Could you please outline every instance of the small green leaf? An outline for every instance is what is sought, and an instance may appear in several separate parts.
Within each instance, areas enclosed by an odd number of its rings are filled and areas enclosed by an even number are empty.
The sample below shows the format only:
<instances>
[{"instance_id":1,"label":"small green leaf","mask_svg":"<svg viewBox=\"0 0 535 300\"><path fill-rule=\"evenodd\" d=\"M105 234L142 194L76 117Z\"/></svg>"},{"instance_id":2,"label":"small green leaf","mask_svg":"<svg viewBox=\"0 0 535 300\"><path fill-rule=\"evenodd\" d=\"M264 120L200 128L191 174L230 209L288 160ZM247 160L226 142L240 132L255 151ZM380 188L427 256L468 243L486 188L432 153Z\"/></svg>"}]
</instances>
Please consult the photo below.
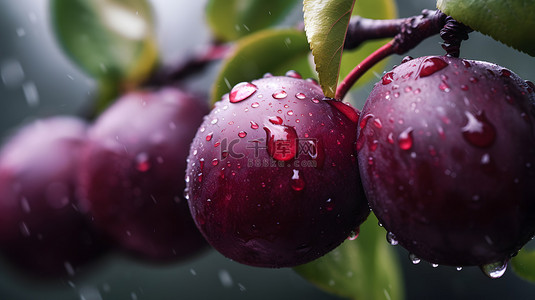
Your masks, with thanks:
<instances>
[{"instance_id":1,"label":"small green leaf","mask_svg":"<svg viewBox=\"0 0 535 300\"><path fill-rule=\"evenodd\" d=\"M392 19L397 17L397 10L395 0L358 0L353 11L353 15L358 15L362 17L373 19ZM355 66L376 50L388 42L391 39L382 39L375 41L368 41L356 49L343 52L340 70L340 80L349 74ZM387 60L384 60L378 63L361 77L353 87L357 87L371 80L377 80L376 74L381 74L387 64Z\"/></svg>"},{"instance_id":2,"label":"small green leaf","mask_svg":"<svg viewBox=\"0 0 535 300\"><path fill-rule=\"evenodd\" d=\"M391 245L385 241L385 230L378 226L376 217L371 215L365 223L361 225L359 237L355 241L347 240L339 247L322 257L312 262L293 268L296 272L320 288L340 296L355 299L404 299L404 293L401 274L401 268Z\"/></svg>"},{"instance_id":3,"label":"small green leaf","mask_svg":"<svg viewBox=\"0 0 535 300\"><path fill-rule=\"evenodd\" d=\"M485 34L514 48L535 57L535 1L515 0L473 0L469 1L463 0L437 0L437 8L473 29Z\"/></svg>"},{"instance_id":4,"label":"small green leaf","mask_svg":"<svg viewBox=\"0 0 535 300\"><path fill-rule=\"evenodd\" d=\"M293 29L268 29L251 35L242 39L237 43L233 52L224 62L223 66L214 84L212 92L212 103L220 100L222 96L230 91L231 87L240 82L249 81L260 78L266 73L271 73L275 75L283 75L289 70L296 70L304 77L315 77L308 61L308 57L310 50L304 32Z\"/></svg>"},{"instance_id":5,"label":"small green leaf","mask_svg":"<svg viewBox=\"0 0 535 300\"><path fill-rule=\"evenodd\" d=\"M52 0L50 5L53 23L56 35L63 49L78 66L90 75L101 80L106 80L127 85L134 85L147 77L157 62L158 54L154 31L154 22L151 8L146 0Z\"/></svg>"},{"instance_id":6,"label":"small green leaf","mask_svg":"<svg viewBox=\"0 0 535 300\"><path fill-rule=\"evenodd\" d=\"M352 12L355 0L304 0L304 18L306 34L311 48L319 78L319 81L325 95L334 99L339 73L344 41L347 29Z\"/></svg>"},{"instance_id":7,"label":"small green leaf","mask_svg":"<svg viewBox=\"0 0 535 300\"><path fill-rule=\"evenodd\" d=\"M214 35L221 41L226 42L236 40L251 33L277 25L282 22L285 18L302 1L298 0L272 0L268 1L262 0L211 0L207 3L206 12L207 20Z\"/></svg>"},{"instance_id":8,"label":"small green leaf","mask_svg":"<svg viewBox=\"0 0 535 300\"><path fill-rule=\"evenodd\" d=\"M535 283L535 250L529 250L521 249L517 255L511 259L511 264L516 274L523 278L527 280Z\"/></svg>"}]
</instances>

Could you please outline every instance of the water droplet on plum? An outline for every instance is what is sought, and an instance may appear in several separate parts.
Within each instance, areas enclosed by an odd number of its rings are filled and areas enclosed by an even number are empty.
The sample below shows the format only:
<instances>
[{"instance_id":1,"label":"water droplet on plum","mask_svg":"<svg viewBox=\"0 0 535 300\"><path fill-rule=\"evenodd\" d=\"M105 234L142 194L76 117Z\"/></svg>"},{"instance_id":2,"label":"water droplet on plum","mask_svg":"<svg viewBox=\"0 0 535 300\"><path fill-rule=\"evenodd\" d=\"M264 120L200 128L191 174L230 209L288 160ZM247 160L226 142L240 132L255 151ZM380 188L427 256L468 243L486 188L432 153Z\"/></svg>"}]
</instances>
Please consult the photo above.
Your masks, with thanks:
<instances>
[{"instance_id":1,"label":"water droplet on plum","mask_svg":"<svg viewBox=\"0 0 535 300\"><path fill-rule=\"evenodd\" d=\"M241 82L234 86L230 92L229 96L229 100L231 103L235 103L240 102L247 99L254 94L257 90L257 86L251 83L247 82Z\"/></svg>"}]
</instances>

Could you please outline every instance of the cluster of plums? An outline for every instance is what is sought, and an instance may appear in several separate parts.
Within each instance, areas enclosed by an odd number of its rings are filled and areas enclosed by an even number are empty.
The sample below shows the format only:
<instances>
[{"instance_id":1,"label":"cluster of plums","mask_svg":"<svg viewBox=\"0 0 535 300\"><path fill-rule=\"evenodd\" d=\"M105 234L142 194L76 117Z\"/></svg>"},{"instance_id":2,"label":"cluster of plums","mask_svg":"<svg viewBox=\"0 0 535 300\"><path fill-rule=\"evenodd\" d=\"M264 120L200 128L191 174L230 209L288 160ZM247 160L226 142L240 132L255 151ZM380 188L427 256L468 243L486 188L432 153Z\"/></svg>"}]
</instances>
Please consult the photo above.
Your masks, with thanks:
<instances>
[{"instance_id":1,"label":"cluster of plums","mask_svg":"<svg viewBox=\"0 0 535 300\"><path fill-rule=\"evenodd\" d=\"M0 156L0 250L8 262L31 275L51 278L72 276L112 249L120 249L141 259L159 262L177 261L188 258L208 247L205 240L195 227L183 195L186 158L192 138L207 111L206 103L171 87L127 93L120 98L91 124L74 117L53 117L32 122L12 134L4 144Z\"/></svg>"},{"instance_id":2,"label":"cluster of plums","mask_svg":"<svg viewBox=\"0 0 535 300\"><path fill-rule=\"evenodd\" d=\"M372 209L388 233L389 240L406 248L414 260L454 266L489 266L487 274L499 274L506 262L535 234L535 86L506 69L489 63L439 56L405 59L376 84L361 112L338 100L325 98L317 82L290 71L284 76L265 75L262 79L239 83L217 103L209 115L202 103L173 88L134 92L124 96L89 125L73 118L53 118L32 123L18 132L5 144L0 156L0 248L12 262L48 273L73 273L78 265L108 250L110 242L138 256L163 261L187 257L210 245L228 258L248 265L264 267L291 267L311 261L329 252L350 236L355 236Z\"/></svg>"},{"instance_id":3,"label":"cluster of plums","mask_svg":"<svg viewBox=\"0 0 535 300\"><path fill-rule=\"evenodd\" d=\"M535 86L505 68L489 63L442 56L414 58L407 57L401 65L386 73L375 86L360 113L341 101L325 98L316 81L303 79L293 71L278 78L268 74L264 78L238 84L217 103L198 130L190 151L186 176L186 191L192 215L199 229L213 247L231 259L249 265L267 267L290 267L310 261L323 255L357 232L360 225L372 210L387 231L390 243L404 246L415 263L423 259L431 263L455 266L481 266L490 277L497 277L503 273L506 263L535 233Z\"/></svg>"}]
</instances>

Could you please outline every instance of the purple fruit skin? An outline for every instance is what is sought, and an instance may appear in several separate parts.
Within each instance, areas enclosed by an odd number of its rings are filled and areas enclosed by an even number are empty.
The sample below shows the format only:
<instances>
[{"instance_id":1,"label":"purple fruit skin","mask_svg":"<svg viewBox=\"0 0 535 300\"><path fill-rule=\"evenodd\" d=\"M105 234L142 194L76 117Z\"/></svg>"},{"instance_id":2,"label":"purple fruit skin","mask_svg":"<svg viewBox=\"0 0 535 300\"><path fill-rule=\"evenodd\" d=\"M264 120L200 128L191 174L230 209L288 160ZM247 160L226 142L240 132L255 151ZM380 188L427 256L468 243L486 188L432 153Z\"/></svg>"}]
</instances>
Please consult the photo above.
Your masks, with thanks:
<instances>
[{"instance_id":1,"label":"purple fruit skin","mask_svg":"<svg viewBox=\"0 0 535 300\"><path fill-rule=\"evenodd\" d=\"M190 209L197 225L210 244L223 255L237 262L253 266L278 268L296 266L313 260L332 250L348 237L369 215L369 208L364 197L357 166L355 145L357 113L351 108L355 117L353 121L326 101L319 86L311 81L287 77L270 77L252 81L257 90L243 101L231 104L228 93L219 101L200 127L191 147L186 178ZM297 158L285 161L272 159L267 149L268 132L277 132L284 128L297 134L299 144L314 140L318 150L298 154ZM272 95L283 90L288 94L284 99L275 99ZM277 116L283 124L277 125Z\"/></svg>"},{"instance_id":2,"label":"purple fruit skin","mask_svg":"<svg viewBox=\"0 0 535 300\"><path fill-rule=\"evenodd\" d=\"M208 111L207 105L175 88L168 87L155 90L148 90L132 92L121 97L99 117L89 130L88 139L81 164L79 179L83 208L93 218L95 226L103 230L127 252L139 259L156 262L185 260L207 248L206 242L193 223L184 194L184 177L189 146L203 117Z\"/></svg>"},{"instance_id":3,"label":"purple fruit skin","mask_svg":"<svg viewBox=\"0 0 535 300\"><path fill-rule=\"evenodd\" d=\"M432 263L457 266L480 265L508 260L535 234L535 122L534 105L535 95L531 86L513 73L495 64L444 57L437 57L448 64L427 77L419 76L424 65L437 58L422 57L407 62L393 69L393 73L388 74L385 83L376 83L361 113L357 145L362 180L371 208L385 228L394 234L396 240L411 253ZM409 134L412 145L401 135L404 131ZM376 118L382 123L381 129L372 123Z\"/></svg>"},{"instance_id":4,"label":"purple fruit skin","mask_svg":"<svg viewBox=\"0 0 535 300\"><path fill-rule=\"evenodd\" d=\"M27 274L42 278L46 277L53 278L71 275L79 270L79 266L93 261L108 248L102 236L95 232L78 209L77 202L75 180L79 153L84 144L87 125L82 121L73 117L53 117L31 123L21 128L5 142L0 155L0 243L1 251L13 265Z\"/></svg>"}]
</instances>

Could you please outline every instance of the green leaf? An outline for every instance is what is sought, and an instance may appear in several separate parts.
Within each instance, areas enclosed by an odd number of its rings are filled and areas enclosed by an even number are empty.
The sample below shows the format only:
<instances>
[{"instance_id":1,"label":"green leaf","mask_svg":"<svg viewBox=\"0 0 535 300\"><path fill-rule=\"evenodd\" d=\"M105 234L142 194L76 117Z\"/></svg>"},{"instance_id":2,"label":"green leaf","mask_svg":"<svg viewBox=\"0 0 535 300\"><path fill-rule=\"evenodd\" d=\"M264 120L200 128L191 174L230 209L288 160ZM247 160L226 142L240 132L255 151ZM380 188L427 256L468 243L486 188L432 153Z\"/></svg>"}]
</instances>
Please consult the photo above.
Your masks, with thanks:
<instances>
[{"instance_id":1,"label":"green leaf","mask_svg":"<svg viewBox=\"0 0 535 300\"><path fill-rule=\"evenodd\" d=\"M506 1L500 0L437 0L437 7L446 14L478 31L506 44L514 48L535 57L535 1L515 0L510 0Z\"/></svg>"},{"instance_id":2,"label":"green leaf","mask_svg":"<svg viewBox=\"0 0 535 300\"><path fill-rule=\"evenodd\" d=\"M535 283L535 250L529 250L521 249L517 255L511 259L511 264L516 274L523 278L527 280Z\"/></svg>"},{"instance_id":3,"label":"green leaf","mask_svg":"<svg viewBox=\"0 0 535 300\"><path fill-rule=\"evenodd\" d=\"M297 7L301 0L272 0L268 1L264 0L211 0L207 3L206 12L207 21L217 39L224 42L233 41L257 31L271 27L280 24L291 11Z\"/></svg>"},{"instance_id":4,"label":"green leaf","mask_svg":"<svg viewBox=\"0 0 535 300\"><path fill-rule=\"evenodd\" d=\"M304 18L306 34L311 48L319 78L319 81L325 95L334 99L339 73L344 41L347 29L352 12L355 0L304 0Z\"/></svg>"},{"instance_id":5,"label":"green leaf","mask_svg":"<svg viewBox=\"0 0 535 300\"><path fill-rule=\"evenodd\" d=\"M158 52L154 31L154 22L151 8L147 0L52 0L50 6L54 28L57 38L63 49L78 66L90 75L100 80L106 80L127 85L134 85L147 77L157 62Z\"/></svg>"},{"instance_id":6,"label":"green leaf","mask_svg":"<svg viewBox=\"0 0 535 300\"><path fill-rule=\"evenodd\" d=\"M401 269L393 248L385 241L385 230L378 226L376 217L371 215L365 223L361 225L359 237L355 241L347 240L339 247L322 257L312 262L293 268L296 272L320 288L340 296L355 299L403 299L404 297Z\"/></svg>"},{"instance_id":7,"label":"green leaf","mask_svg":"<svg viewBox=\"0 0 535 300\"><path fill-rule=\"evenodd\" d=\"M358 0L353 11L353 15L358 15L362 17L373 19L392 19L397 17L397 10L395 0ZM340 73L340 80L349 74L355 66L376 50L388 42L390 38L373 41L369 41L365 43L358 48L350 51L343 51ZM376 74L381 74L384 70L388 60L383 60L365 73L357 82L353 87L354 88L366 83L372 80L377 81Z\"/></svg>"},{"instance_id":8,"label":"green leaf","mask_svg":"<svg viewBox=\"0 0 535 300\"><path fill-rule=\"evenodd\" d=\"M242 39L237 43L233 52L224 62L223 66L214 84L212 92L212 102L216 102L236 84L240 82L249 81L260 78L266 73L271 73L274 75L283 75L289 70L296 70L304 77L316 77L309 64L308 57L310 50L304 32L293 29L268 29L251 35Z\"/></svg>"}]
</instances>

